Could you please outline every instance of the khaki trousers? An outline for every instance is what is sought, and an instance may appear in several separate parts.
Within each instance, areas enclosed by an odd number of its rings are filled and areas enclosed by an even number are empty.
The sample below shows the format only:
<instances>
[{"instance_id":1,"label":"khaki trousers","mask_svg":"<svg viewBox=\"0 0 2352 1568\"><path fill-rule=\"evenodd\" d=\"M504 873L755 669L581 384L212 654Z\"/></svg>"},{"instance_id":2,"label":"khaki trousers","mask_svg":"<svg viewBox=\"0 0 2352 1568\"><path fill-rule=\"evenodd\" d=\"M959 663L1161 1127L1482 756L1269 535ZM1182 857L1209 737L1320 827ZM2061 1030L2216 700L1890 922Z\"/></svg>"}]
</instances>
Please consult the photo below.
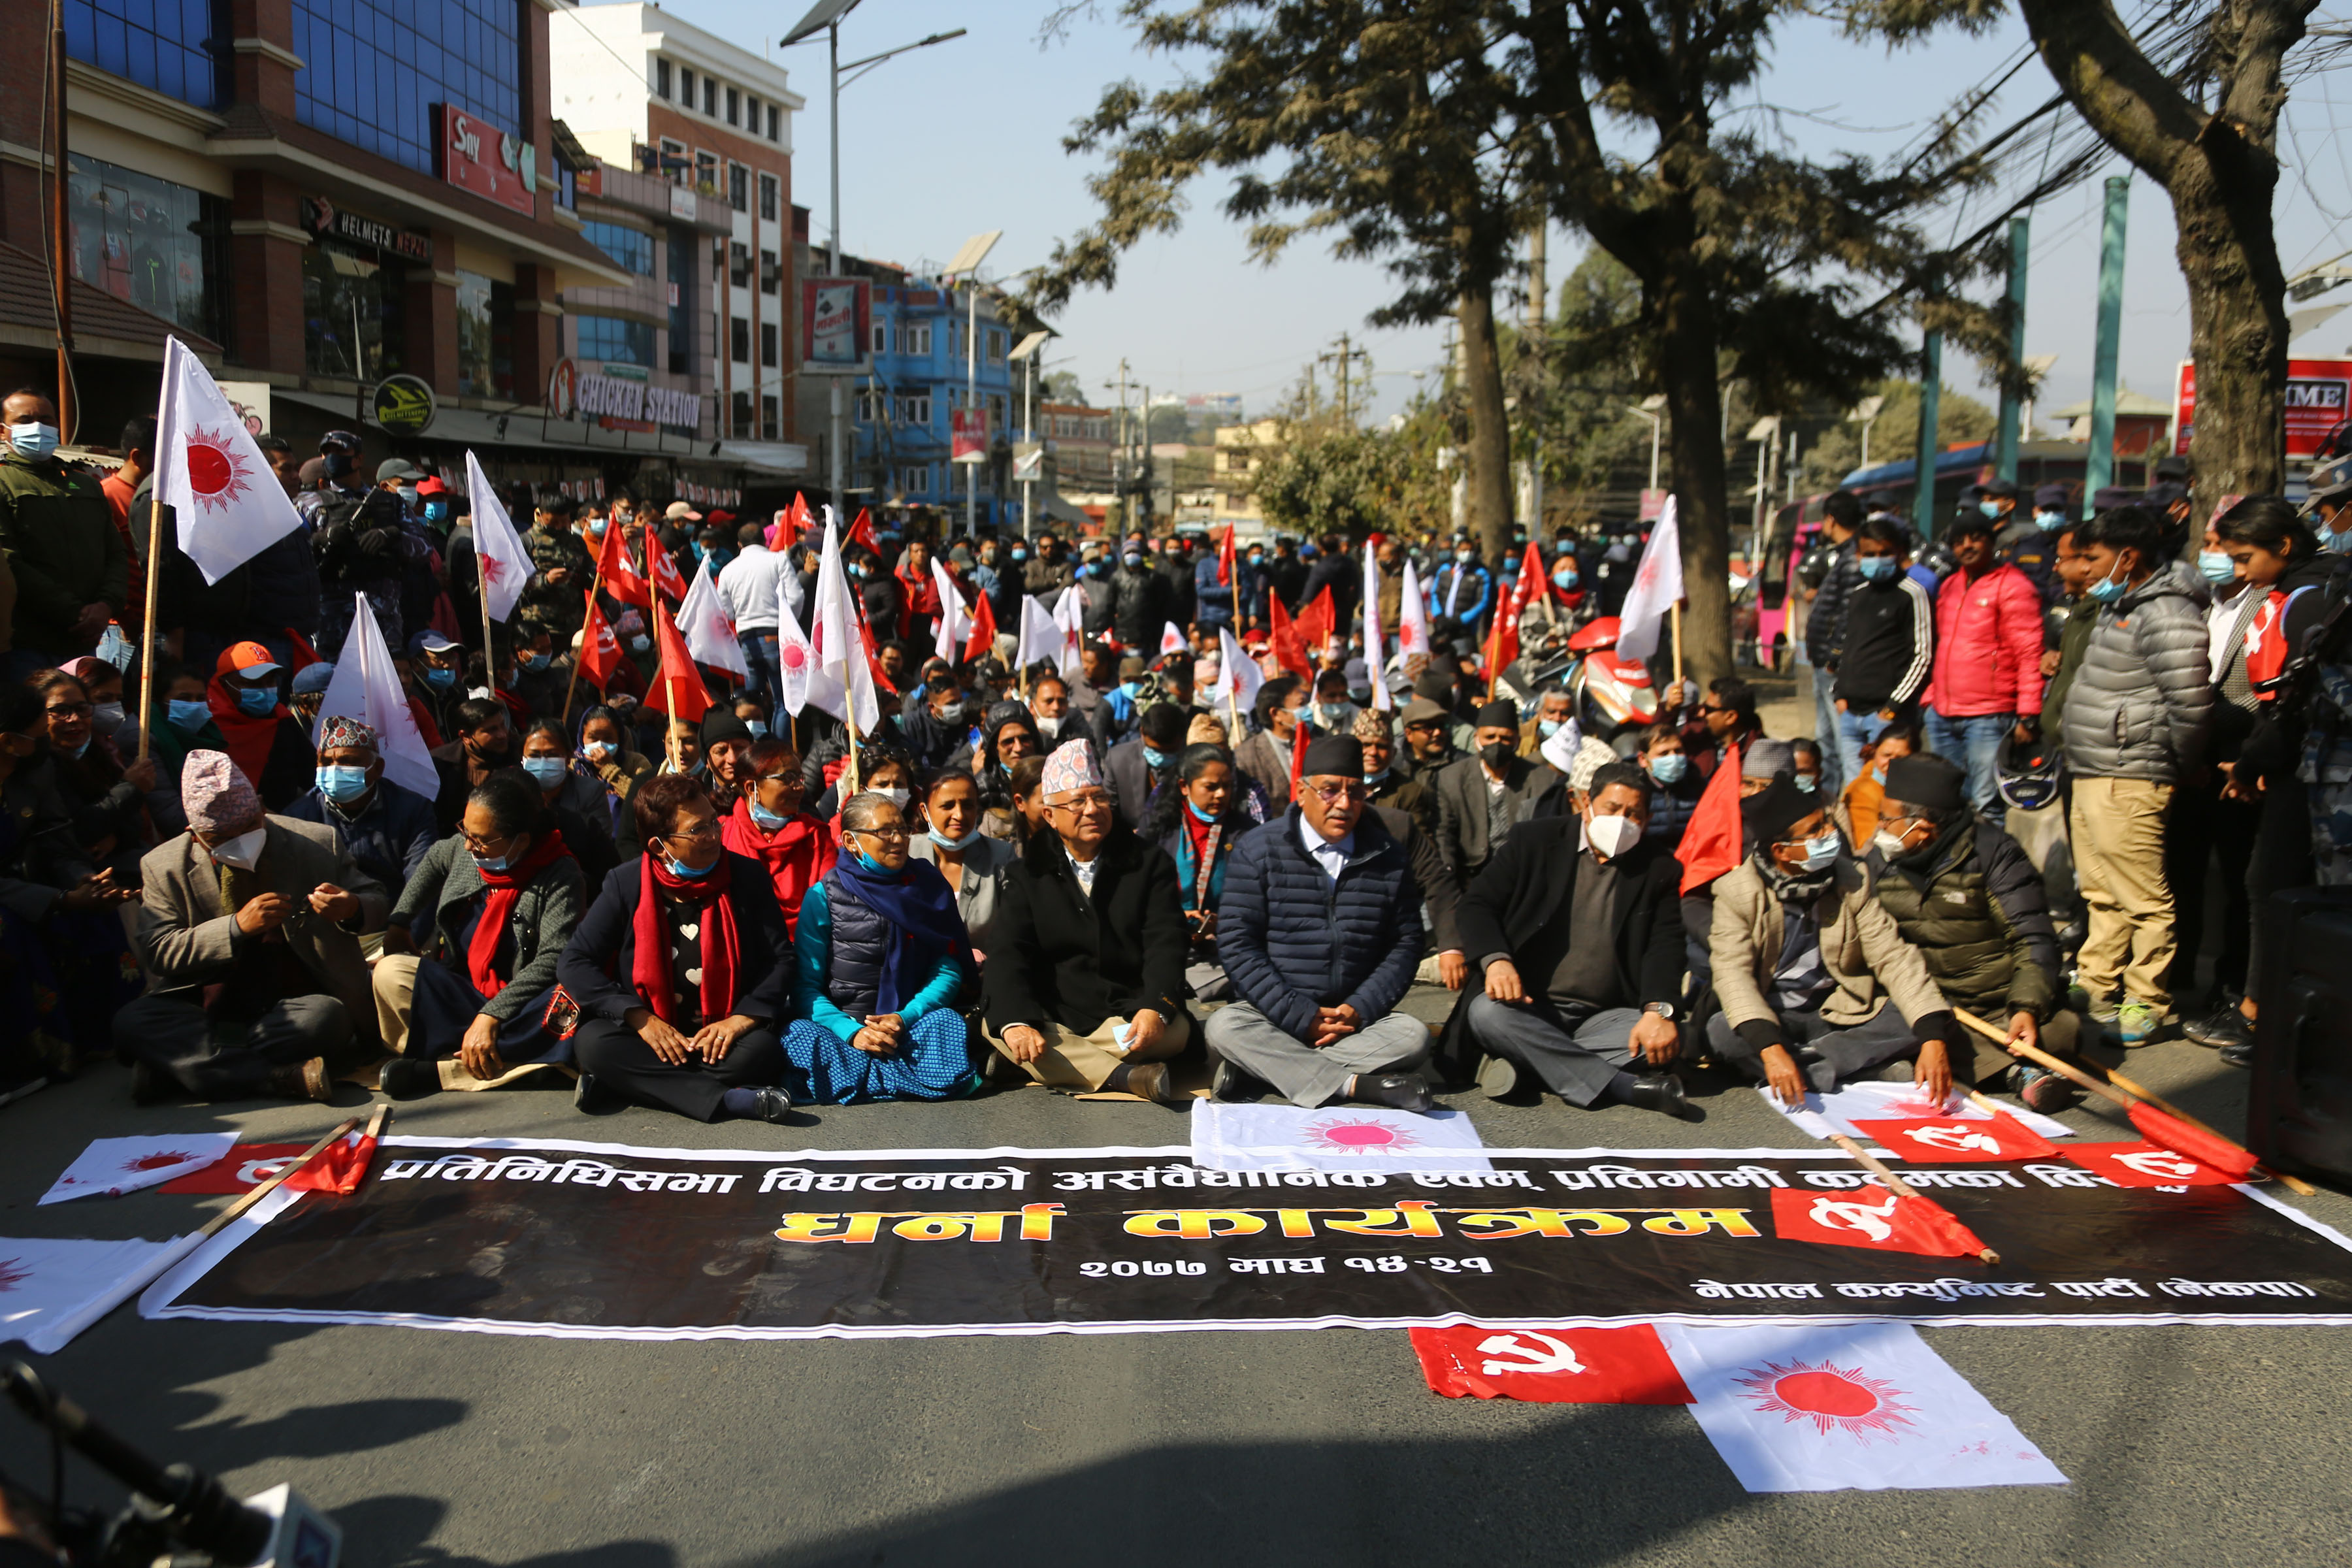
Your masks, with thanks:
<instances>
[{"instance_id":1,"label":"khaki trousers","mask_svg":"<svg viewBox=\"0 0 2352 1568\"><path fill-rule=\"evenodd\" d=\"M1083 1036L1072 1034L1048 1020L1034 1026L1045 1039L1045 1048L1035 1060L1020 1065L1034 1081L1067 1092L1096 1092L1118 1067L1136 1059L1162 1060L1179 1054L1187 1045L1191 1025L1188 1011L1181 1006L1165 1022L1161 1036L1150 1056L1139 1059L1118 1050L1114 1033L1128 1021L1117 1016L1106 1017L1093 1032ZM983 1028L983 1037L991 1047L1002 1050L1003 1039Z\"/></svg>"},{"instance_id":2,"label":"khaki trousers","mask_svg":"<svg viewBox=\"0 0 2352 1568\"><path fill-rule=\"evenodd\" d=\"M371 983L383 1043L393 1054L406 1056L416 975L421 958L414 953L381 956L372 967ZM576 1070L551 1063L535 1063L509 1068L505 1073L489 1079L477 1079L455 1056L436 1060L443 1090L475 1091L500 1087L548 1067L576 1078Z\"/></svg>"},{"instance_id":3,"label":"khaki trousers","mask_svg":"<svg viewBox=\"0 0 2352 1568\"><path fill-rule=\"evenodd\" d=\"M2174 901L2165 870L2166 818L2174 786L2142 780L2077 777L2074 782L2070 828L2077 877L2087 914L2087 934L2078 959L2080 982L2095 1005L2104 1005L2127 999L2144 1003L2163 1016L2172 1005L2166 980L2176 949Z\"/></svg>"}]
</instances>

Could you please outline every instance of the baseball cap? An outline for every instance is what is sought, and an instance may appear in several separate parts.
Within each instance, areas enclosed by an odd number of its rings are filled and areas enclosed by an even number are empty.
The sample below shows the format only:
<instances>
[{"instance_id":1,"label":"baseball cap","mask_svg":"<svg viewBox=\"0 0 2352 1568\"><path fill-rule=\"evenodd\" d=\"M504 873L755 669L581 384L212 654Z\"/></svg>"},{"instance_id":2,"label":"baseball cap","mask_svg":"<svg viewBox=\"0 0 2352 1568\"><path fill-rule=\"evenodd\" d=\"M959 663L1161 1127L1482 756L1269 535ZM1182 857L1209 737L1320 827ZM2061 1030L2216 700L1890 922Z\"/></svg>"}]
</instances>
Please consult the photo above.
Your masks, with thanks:
<instances>
[{"instance_id":1,"label":"baseball cap","mask_svg":"<svg viewBox=\"0 0 2352 1568\"><path fill-rule=\"evenodd\" d=\"M2352 472L2347 472L2325 482L2318 482L2315 478L2307 496L2306 506L2336 503L2352 495Z\"/></svg>"},{"instance_id":2,"label":"baseball cap","mask_svg":"<svg viewBox=\"0 0 2352 1568\"><path fill-rule=\"evenodd\" d=\"M378 466L375 478L380 482L390 480L416 480L424 478L423 471L397 457L386 459Z\"/></svg>"},{"instance_id":3,"label":"baseball cap","mask_svg":"<svg viewBox=\"0 0 2352 1568\"><path fill-rule=\"evenodd\" d=\"M448 488L441 479L436 476L428 475L420 481L417 487L420 497L439 495L447 493Z\"/></svg>"},{"instance_id":4,"label":"baseball cap","mask_svg":"<svg viewBox=\"0 0 2352 1568\"><path fill-rule=\"evenodd\" d=\"M2071 502L2071 493L2068 486L2061 483L2041 485L2034 492L2034 502L2037 508L2063 510L2067 509Z\"/></svg>"},{"instance_id":5,"label":"baseball cap","mask_svg":"<svg viewBox=\"0 0 2352 1568\"><path fill-rule=\"evenodd\" d=\"M698 521L702 521L703 514L695 510L687 501L679 500L669 503L663 513L666 521L689 520Z\"/></svg>"},{"instance_id":6,"label":"baseball cap","mask_svg":"<svg viewBox=\"0 0 2352 1568\"><path fill-rule=\"evenodd\" d=\"M331 684L335 671L334 664L320 661L306 666L292 676L289 688L292 694L300 695L314 692L323 693Z\"/></svg>"},{"instance_id":7,"label":"baseball cap","mask_svg":"<svg viewBox=\"0 0 2352 1568\"><path fill-rule=\"evenodd\" d=\"M235 643L223 654L216 670L232 669L243 679L255 679L274 673L281 668L272 658L268 648L259 642L247 640Z\"/></svg>"},{"instance_id":8,"label":"baseball cap","mask_svg":"<svg viewBox=\"0 0 2352 1568\"><path fill-rule=\"evenodd\" d=\"M325 432L320 439L320 449L322 454L331 451L336 451L357 455L362 449L362 440L357 435L346 430L336 429Z\"/></svg>"},{"instance_id":9,"label":"baseball cap","mask_svg":"<svg viewBox=\"0 0 2352 1568\"><path fill-rule=\"evenodd\" d=\"M407 647L412 654L425 652L442 652L462 646L430 626L413 635L408 640Z\"/></svg>"}]
</instances>

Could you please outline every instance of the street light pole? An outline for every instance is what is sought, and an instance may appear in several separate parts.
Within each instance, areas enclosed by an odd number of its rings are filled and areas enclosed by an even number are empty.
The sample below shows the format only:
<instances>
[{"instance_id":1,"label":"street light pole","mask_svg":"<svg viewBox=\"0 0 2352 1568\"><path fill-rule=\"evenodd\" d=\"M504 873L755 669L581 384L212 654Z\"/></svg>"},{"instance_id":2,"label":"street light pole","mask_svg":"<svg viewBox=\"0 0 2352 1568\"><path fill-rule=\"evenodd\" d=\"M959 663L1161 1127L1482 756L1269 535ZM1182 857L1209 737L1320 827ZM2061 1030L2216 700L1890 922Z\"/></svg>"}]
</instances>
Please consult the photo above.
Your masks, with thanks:
<instances>
[{"instance_id":1,"label":"street light pole","mask_svg":"<svg viewBox=\"0 0 2352 1568\"><path fill-rule=\"evenodd\" d=\"M968 426L980 416L977 386L977 325L978 283L976 275L966 281L968 299L966 417ZM977 487L982 464L966 464L966 539L976 538Z\"/></svg>"},{"instance_id":2,"label":"street light pole","mask_svg":"<svg viewBox=\"0 0 2352 1568\"><path fill-rule=\"evenodd\" d=\"M828 26L830 63L829 198L830 218L830 243L829 277L840 278L842 264L840 184L840 75L838 16ZM828 459L834 514L837 521L845 514L845 391L841 375L829 376L829 429Z\"/></svg>"}]
</instances>

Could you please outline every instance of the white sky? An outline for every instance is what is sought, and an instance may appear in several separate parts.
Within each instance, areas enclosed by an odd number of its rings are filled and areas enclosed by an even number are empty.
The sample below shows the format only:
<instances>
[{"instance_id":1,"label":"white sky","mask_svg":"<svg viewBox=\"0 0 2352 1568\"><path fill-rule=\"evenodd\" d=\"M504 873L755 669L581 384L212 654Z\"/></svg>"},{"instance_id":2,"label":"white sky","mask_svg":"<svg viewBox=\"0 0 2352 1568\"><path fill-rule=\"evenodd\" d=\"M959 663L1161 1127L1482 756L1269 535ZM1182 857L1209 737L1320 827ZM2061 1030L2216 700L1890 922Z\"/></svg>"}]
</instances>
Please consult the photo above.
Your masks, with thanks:
<instances>
[{"instance_id":1,"label":"white sky","mask_svg":"<svg viewBox=\"0 0 2352 1568\"><path fill-rule=\"evenodd\" d=\"M1108 82L1132 75L1149 86L1172 79L1171 62L1138 54L1129 32L1110 19L1077 23L1066 41L1040 47L1036 29L1051 0L866 0L843 24L843 57L852 59L961 26L968 36L888 61L843 93L843 225L849 251L908 264L945 260L971 233L1003 228L990 269L1007 275L1038 264L1095 214L1084 183L1096 163L1063 153L1061 140ZM1299 247L1272 269L1248 261L1240 228L1216 211L1225 184L1199 184L1184 229L1129 254L1115 290L1083 294L1063 315L1048 369L1074 369L1098 403L1124 356L1132 379L1161 391L1243 393L1255 412L1295 383L1305 362L1348 331L1370 347L1377 376L1372 414L1391 413L1442 359L1443 326L1373 332L1364 317L1387 297L1387 278L1375 264L1336 262L1318 243ZM1958 93L2000 69L2024 45L2015 20L1990 38L1939 37L1930 47L1894 55L1846 43L1825 25L1804 23L1782 35L1760 98L1782 110L1781 131L1808 153L1843 148L1881 156L1906 143ZM2027 352L2059 356L2040 405L2047 410L2087 395L2093 351L2099 196L2095 179L2034 215ZM2276 205L2282 258L2290 272L2351 247L2352 188L2337 135L2339 81L2308 81L2290 105L2286 173ZM2166 398L2189 335L2168 199L2151 183L2133 180L2120 379L2134 391ZM822 37L778 54L772 44L805 9L802 0L666 0L689 21L776 58L809 104L795 126L794 195L824 239L828 197L825 52ZM2334 354L2352 344L2352 312L2296 341L2298 354ZM2029 61L2000 107L2014 113L2050 92L2046 70ZM1554 291L1584 247L1581 237L1555 230L1549 247ZM1945 384L1990 398L1973 363L1947 353Z\"/></svg>"}]
</instances>

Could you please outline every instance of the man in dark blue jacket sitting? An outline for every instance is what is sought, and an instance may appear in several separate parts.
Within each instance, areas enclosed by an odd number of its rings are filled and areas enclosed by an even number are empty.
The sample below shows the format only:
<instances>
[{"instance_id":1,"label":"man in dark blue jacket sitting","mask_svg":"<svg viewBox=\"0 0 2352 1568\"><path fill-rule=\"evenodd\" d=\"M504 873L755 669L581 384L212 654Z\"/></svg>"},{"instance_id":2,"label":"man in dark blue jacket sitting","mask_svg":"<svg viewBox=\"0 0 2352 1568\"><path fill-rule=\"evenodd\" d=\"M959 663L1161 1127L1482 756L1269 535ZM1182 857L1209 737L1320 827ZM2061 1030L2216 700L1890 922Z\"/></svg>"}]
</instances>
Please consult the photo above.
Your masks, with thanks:
<instances>
[{"instance_id":1,"label":"man in dark blue jacket sitting","mask_svg":"<svg viewBox=\"0 0 2352 1568\"><path fill-rule=\"evenodd\" d=\"M1203 1033L1218 1065L1213 1091L1219 1100L1244 1098L1253 1079L1270 1084L1294 1104L1309 1110L1341 1099L1425 1112L1433 1103L1415 1068L1428 1057L1432 1040L1423 1022L1394 1008L1412 981L1424 941L1418 911L1422 898L1404 849L1367 807L1360 743L1348 735L1318 738L1307 750L1297 804L1236 846L1227 868L1219 919L1219 956L1241 1000L1210 1016Z\"/></svg>"}]
</instances>

